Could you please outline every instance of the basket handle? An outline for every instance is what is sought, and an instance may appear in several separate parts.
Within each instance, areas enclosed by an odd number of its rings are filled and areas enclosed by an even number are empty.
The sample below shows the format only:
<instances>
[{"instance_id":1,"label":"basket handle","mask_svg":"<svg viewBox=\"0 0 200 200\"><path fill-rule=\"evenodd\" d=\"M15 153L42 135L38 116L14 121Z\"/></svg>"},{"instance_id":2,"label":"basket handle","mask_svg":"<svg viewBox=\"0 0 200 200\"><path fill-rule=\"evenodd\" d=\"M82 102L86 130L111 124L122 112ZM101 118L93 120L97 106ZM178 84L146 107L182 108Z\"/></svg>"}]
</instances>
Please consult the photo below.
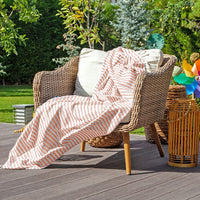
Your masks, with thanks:
<instances>
[{"instance_id":1,"label":"basket handle","mask_svg":"<svg viewBox=\"0 0 200 200\"><path fill-rule=\"evenodd\" d=\"M176 122L181 120L188 115L190 109L192 104L193 103L189 102L189 106L187 110L183 116L175 120L169 120L169 116L168 114L167 119L168 117L167 122L170 123Z\"/></svg>"}]
</instances>

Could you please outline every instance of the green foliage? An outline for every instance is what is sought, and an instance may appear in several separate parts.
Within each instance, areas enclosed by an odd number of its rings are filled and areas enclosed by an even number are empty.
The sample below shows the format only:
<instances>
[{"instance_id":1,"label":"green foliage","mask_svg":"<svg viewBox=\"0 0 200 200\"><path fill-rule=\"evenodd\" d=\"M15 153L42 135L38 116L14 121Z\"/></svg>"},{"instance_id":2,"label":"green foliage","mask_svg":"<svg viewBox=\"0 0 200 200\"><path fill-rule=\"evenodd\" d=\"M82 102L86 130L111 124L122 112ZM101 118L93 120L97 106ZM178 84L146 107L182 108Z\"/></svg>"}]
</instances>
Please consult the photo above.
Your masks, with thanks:
<instances>
[{"instance_id":1,"label":"green foliage","mask_svg":"<svg viewBox=\"0 0 200 200\"><path fill-rule=\"evenodd\" d=\"M5 71L7 67L2 65L1 61L0 63L0 77L4 77L7 73ZM0 59L2 59L2 56L0 56Z\"/></svg>"},{"instance_id":2,"label":"green foliage","mask_svg":"<svg viewBox=\"0 0 200 200\"><path fill-rule=\"evenodd\" d=\"M190 55L194 52L198 52L200 45L200 39L199 35L200 33L200 29L199 22L200 18L193 13L200 13L196 10L200 4L200 0L195 0L191 1L187 0L175 1L176 0L162 1L158 1L148 0L149 4L148 8L152 10L153 16L152 14L151 28L153 28L155 32L162 34L165 39L165 46L163 50L164 53L173 54L178 58L179 62L184 59L189 60Z\"/></svg>"},{"instance_id":3,"label":"green foliage","mask_svg":"<svg viewBox=\"0 0 200 200\"><path fill-rule=\"evenodd\" d=\"M27 83L31 84L34 76L38 71L47 70L51 70L55 68L55 64L52 62L52 58L64 56L64 52L56 50L56 45L62 43L62 35L64 31L64 27L60 18L55 16L57 12L57 9L61 9L58 4L59 0L41 0L37 2L37 7L41 15L40 19L36 22L31 24L27 24L24 22L16 20L16 25L23 28L19 30L20 34L22 30L26 34L29 39L26 42L26 46L17 45L18 56L14 55L8 57L3 60L3 65L10 66L5 70L10 75L6 78L6 82L13 83L19 83L17 84ZM13 18L18 16L14 14Z\"/></svg>"},{"instance_id":4,"label":"green foliage","mask_svg":"<svg viewBox=\"0 0 200 200\"><path fill-rule=\"evenodd\" d=\"M101 11L99 16L97 20L100 28L99 29L99 35L101 39L101 41L105 41L105 50L110 50L116 47L121 45L120 40L120 34L118 30L117 32L115 28L112 24L117 23L117 17L116 12L119 7L115 3L114 5L110 3L104 3L102 7L102 11Z\"/></svg>"},{"instance_id":5,"label":"green foliage","mask_svg":"<svg viewBox=\"0 0 200 200\"><path fill-rule=\"evenodd\" d=\"M165 9L166 6L169 1L169 0L147 0L146 2L148 2L147 8L150 10L159 9ZM175 4L176 0L170 0L170 1L170 2L174 2Z\"/></svg>"},{"instance_id":6,"label":"green foliage","mask_svg":"<svg viewBox=\"0 0 200 200\"><path fill-rule=\"evenodd\" d=\"M36 8L35 6L36 2L35 0L30 1L28 0L21 1L19 0L15 0L11 2L9 1L4 0L0 0L0 17L1 15L0 22L0 44L3 50L9 55L10 55L13 51L16 55L17 53L16 47L17 41L21 44L25 44L26 36L25 34L20 34L19 31L20 27L16 27L16 23L13 20L13 16L16 12L17 13L19 22L20 21L22 21L26 23L30 23L34 22L38 20L40 16L39 12Z\"/></svg>"},{"instance_id":7,"label":"green foliage","mask_svg":"<svg viewBox=\"0 0 200 200\"><path fill-rule=\"evenodd\" d=\"M137 50L138 50L146 48L147 42L146 42L148 37L152 31L149 28L148 24L150 19L150 15L146 8L147 4L143 1L139 0L131 0L123 1L125 0L120 0L118 3L119 8L117 12L117 23L114 24L114 27L118 29L117 30L121 32L121 38L122 46L127 48L131 48Z\"/></svg>"},{"instance_id":8,"label":"green foliage","mask_svg":"<svg viewBox=\"0 0 200 200\"><path fill-rule=\"evenodd\" d=\"M61 49L65 52L66 52L67 56L66 54L65 57L57 58L53 58L52 60L59 65L57 66L59 67L63 66L66 62L70 60L74 57L79 55L79 53L80 47L75 45L76 34L73 33L70 35L66 33L64 33L63 36L65 42L66 42L65 44L61 44L57 46L57 49Z\"/></svg>"},{"instance_id":9,"label":"green foliage","mask_svg":"<svg viewBox=\"0 0 200 200\"><path fill-rule=\"evenodd\" d=\"M121 45L123 43L124 46L129 47L134 44L140 48L145 48L146 40L150 31L148 25L150 22L150 28L164 36L165 40L165 46L163 50L164 53L175 54L180 64L183 58L188 60L192 52L199 52L200 46L200 14L199 10L200 4L200 0L183 0L179 1L173 0L146 0L147 6L136 7L140 4L130 4L126 10L124 6L113 5L107 1L96 1L92 0L88 1L79 0L74 1L64 0L41 0L36 2L36 0L31 1L27 0L22 1L16 0L0 0L0 44L2 48L0 48L0 54L4 57L0 60L2 73L6 82L13 83L31 83L36 72L43 70L51 70L56 67L52 60L54 57L59 59L56 61L65 63L69 58L76 55L79 50L78 48L88 47L89 41L92 48L102 49L103 43L100 41L105 41L105 50L109 50ZM74 36L63 44L63 33L68 32L70 29L80 37ZM83 24L75 29L71 28L64 30L67 24L62 24L66 19L69 27L79 20ZM67 9L72 9L75 15L72 15L70 19L66 18ZM123 10L126 15L120 16L116 9ZM92 31L91 25L88 30L87 23L96 27L96 32ZM63 20L55 15L63 12ZM122 1L128 5L128 2L138 2L142 3L142 1ZM118 32L114 23L122 27ZM147 8L153 13L150 16L147 11L143 12ZM34 22L38 16L40 12L41 15L37 22ZM147 22L143 17L142 13L146 14ZM90 1L91 10L86 6ZM139 39L139 35L143 35L141 41ZM81 32L83 28L80 27L84 27L86 32ZM72 46L77 47L71 51ZM122 43L123 37L127 38ZM0 81L4 80L1 75ZM32 15L32 10L36 15ZM6 22L6 26L1 25ZM7 54L12 54L8 58ZM71 19L72 24L68 23ZM20 44L26 43L26 46ZM147 31L142 27L146 27ZM7 49L5 53L4 47ZM14 55L18 52L18 56ZM72 6L66 7L70 4ZM96 36L92 35L93 32ZM33 23L27 23L28 21Z\"/></svg>"},{"instance_id":10,"label":"green foliage","mask_svg":"<svg viewBox=\"0 0 200 200\"><path fill-rule=\"evenodd\" d=\"M6 71L7 66L3 66L1 62L0 65L0 77L2 80L2 84L5 85L5 77L8 75Z\"/></svg>"},{"instance_id":11,"label":"green foliage","mask_svg":"<svg viewBox=\"0 0 200 200\"><path fill-rule=\"evenodd\" d=\"M118 8L118 6L108 3L104 2L106 3L102 4L102 9L97 19L97 24L98 24L102 25L100 29L98 34L101 39L101 41L105 41L105 50L109 50L115 48L115 47L120 45L119 41L120 37L119 38L120 35L118 31L117 33L111 22L117 21L116 20L116 11ZM53 61L57 63L59 68L60 67L62 66L73 57L79 55L79 51L81 47L85 47L85 44L83 45L80 44L80 40L78 40L77 35L73 33L65 33L64 35L63 33L64 41L67 43L58 45L57 48L61 50L65 53L64 57L58 58L54 58ZM97 49L102 49L102 46L97 44L95 47Z\"/></svg>"},{"instance_id":12,"label":"green foliage","mask_svg":"<svg viewBox=\"0 0 200 200\"><path fill-rule=\"evenodd\" d=\"M99 43L103 46L103 44L101 41L98 33L99 29L97 21L97 19L99 15L102 8L103 0L95 0L97 1L90 0L86 1L80 0L74 0L76 1L70 0L60 0L60 5L61 3L62 8L59 10L57 15L63 18L63 22L67 31L68 35L73 33L78 32L78 39L80 39L81 45L88 43L88 44L90 48L94 48L94 42Z\"/></svg>"},{"instance_id":13,"label":"green foliage","mask_svg":"<svg viewBox=\"0 0 200 200\"><path fill-rule=\"evenodd\" d=\"M183 16L182 14L182 25L187 28L192 29L192 30L197 32L199 35L200 31L200 0L195 0L193 6L191 8L190 12L188 13L185 12Z\"/></svg>"},{"instance_id":14,"label":"green foliage","mask_svg":"<svg viewBox=\"0 0 200 200\"><path fill-rule=\"evenodd\" d=\"M2 65L2 63L0 63L0 77L4 77L4 76L8 74L5 72L5 71L7 67Z\"/></svg>"},{"instance_id":15,"label":"green foliage","mask_svg":"<svg viewBox=\"0 0 200 200\"><path fill-rule=\"evenodd\" d=\"M5 77L8 76L8 72L7 74L6 70L8 66L2 65L2 63L0 62L0 79L2 79L2 83L5 87ZM1 59L4 57L0 56L0 60L1 62Z\"/></svg>"}]
</instances>

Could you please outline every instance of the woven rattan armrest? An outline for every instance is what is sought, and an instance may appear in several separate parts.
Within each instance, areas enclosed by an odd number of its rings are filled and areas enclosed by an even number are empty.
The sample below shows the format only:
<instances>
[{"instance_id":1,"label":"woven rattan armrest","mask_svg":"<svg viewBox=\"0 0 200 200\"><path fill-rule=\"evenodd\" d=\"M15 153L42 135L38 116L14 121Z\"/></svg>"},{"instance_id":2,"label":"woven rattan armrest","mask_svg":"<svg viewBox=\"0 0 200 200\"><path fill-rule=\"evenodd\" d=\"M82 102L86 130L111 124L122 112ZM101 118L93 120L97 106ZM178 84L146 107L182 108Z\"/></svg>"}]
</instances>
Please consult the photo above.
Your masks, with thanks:
<instances>
[{"instance_id":1,"label":"woven rattan armrest","mask_svg":"<svg viewBox=\"0 0 200 200\"><path fill-rule=\"evenodd\" d=\"M131 119L129 123L125 124L121 124L117 127L115 131L125 132L129 132L141 127L151 124L162 119L164 115L165 105L166 103L169 86L172 73L176 60L175 56L165 54L163 63L161 67L158 71L150 73L144 72L139 75L136 80L134 91L134 100L131 115Z\"/></svg>"},{"instance_id":2,"label":"woven rattan armrest","mask_svg":"<svg viewBox=\"0 0 200 200\"><path fill-rule=\"evenodd\" d=\"M42 104L48 100L56 96L72 95L74 91L76 78L76 76L77 78L79 57L75 57L64 65L64 66L56 70L52 71L42 71L37 73L34 78L33 83L33 89L34 103L35 109Z\"/></svg>"}]
</instances>

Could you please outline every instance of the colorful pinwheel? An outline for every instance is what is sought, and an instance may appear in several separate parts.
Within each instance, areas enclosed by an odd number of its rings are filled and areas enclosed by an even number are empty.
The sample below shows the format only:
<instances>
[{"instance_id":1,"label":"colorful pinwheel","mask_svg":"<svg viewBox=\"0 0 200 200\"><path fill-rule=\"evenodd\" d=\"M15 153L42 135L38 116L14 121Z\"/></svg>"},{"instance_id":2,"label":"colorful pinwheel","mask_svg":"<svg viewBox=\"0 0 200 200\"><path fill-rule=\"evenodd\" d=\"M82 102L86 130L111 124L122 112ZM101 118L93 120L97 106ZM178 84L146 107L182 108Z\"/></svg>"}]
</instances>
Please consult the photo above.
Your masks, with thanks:
<instances>
[{"instance_id":1,"label":"colorful pinwheel","mask_svg":"<svg viewBox=\"0 0 200 200\"><path fill-rule=\"evenodd\" d=\"M195 76L195 75L192 71L192 65L191 65L186 61L188 60L184 60L182 66L184 73L180 73L179 75L174 76L174 80L178 83L183 85L187 87L186 88L187 95L192 95L190 94L194 93L196 98L200 98L200 76ZM200 74L200 71L198 71L198 74Z\"/></svg>"}]
</instances>

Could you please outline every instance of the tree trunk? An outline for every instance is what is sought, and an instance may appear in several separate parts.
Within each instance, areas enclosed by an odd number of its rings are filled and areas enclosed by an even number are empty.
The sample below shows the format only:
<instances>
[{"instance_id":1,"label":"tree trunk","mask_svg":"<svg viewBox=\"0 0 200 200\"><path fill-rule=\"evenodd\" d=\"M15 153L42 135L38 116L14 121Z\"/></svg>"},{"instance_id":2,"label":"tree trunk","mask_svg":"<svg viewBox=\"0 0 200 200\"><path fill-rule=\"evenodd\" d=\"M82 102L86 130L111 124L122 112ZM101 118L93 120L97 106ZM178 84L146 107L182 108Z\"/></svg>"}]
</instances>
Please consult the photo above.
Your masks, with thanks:
<instances>
[{"instance_id":1,"label":"tree trunk","mask_svg":"<svg viewBox=\"0 0 200 200\"><path fill-rule=\"evenodd\" d=\"M5 83L5 78L3 78L2 81L3 86L7 85Z\"/></svg>"}]
</instances>

